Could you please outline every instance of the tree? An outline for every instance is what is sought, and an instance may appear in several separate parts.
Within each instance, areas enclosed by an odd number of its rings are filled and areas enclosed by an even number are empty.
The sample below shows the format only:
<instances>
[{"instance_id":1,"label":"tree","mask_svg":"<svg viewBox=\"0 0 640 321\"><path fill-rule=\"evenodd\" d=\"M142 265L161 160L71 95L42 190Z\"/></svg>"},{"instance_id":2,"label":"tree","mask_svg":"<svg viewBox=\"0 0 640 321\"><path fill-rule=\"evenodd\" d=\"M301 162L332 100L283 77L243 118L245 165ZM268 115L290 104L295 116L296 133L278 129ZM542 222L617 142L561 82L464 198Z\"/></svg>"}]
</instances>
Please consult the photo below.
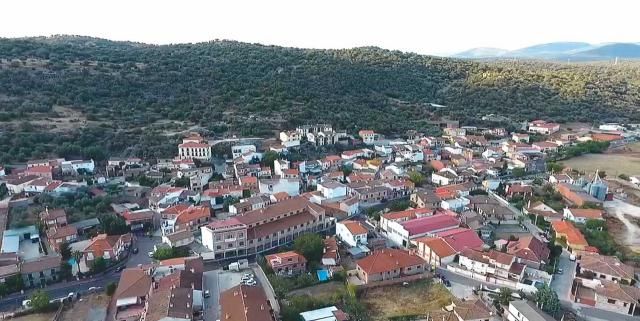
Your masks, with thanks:
<instances>
[{"instance_id":1,"label":"tree","mask_svg":"<svg viewBox=\"0 0 640 321\"><path fill-rule=\"evenodd\" d=\"M8 190L5 183L1 183L0 186L0 199L2 199L8 194Z\"/></svg>"},{"instance_id":2,"label":"tree","mask_svg":"<svg viewBox=\"0 0 640 321\"><path fill-rule=\"evenodd\" d=\"M163 260L180 257L185 257L189 255L189 251L187 248L177 247L168 247L166 248L160 248L155 251L153 255L153 258L159 260Z\"/></svg>"},{"instance_id":3,"label":"tree","mask_svg":"<svg viewBox=\"0 0 640 321\"><path fill-rule=\"evenodd\" d=\"M63 261L60 266L60 270L59 274L61 279L68 279L72 277L72 267L67 261Z\"/></svg>"},{"instance_id":4,"label":"tree","mask_svg":"<svg viewBox=\"0 0 640 321\"><path fill-rule=\"evenodd\" d=\"M61 255L63 260L69 260L71 257L71 249L70 245L66 242L63 242L60 246L59 251L60 255Z\"/></svg>"},{"instance_id":5,"label":"tree","mask_svg":"<svg viewBox=\"0 0 640 321\"><path fill-rule=\"evenodd\" d=\"M186 176L182 176L184 177L178 178L174 181L174 186L179 187L189 187L190 185L190 178Z\"/></svg>"},{"instance_id":6,"label":"tree","mask_svg":"<svg viewBox=\"0 0 640 321\"><path fill-rule=\"evenodd\" d=\"M618 174L618 178L619 178L623 180L629 181L629 179L630 179L628 175L624 174L620 174L619 176Z\"/></svg>"},{"instance_id":7,"label":"tree","mask_svg":"<svg viewBox=\"0 0 640 321\"><path fill-rule=\"evenodd\" d=\"M120 235L125 234L130 232L130 227L126 223L126 222L122 217L109 214L101 216L100 225L101 232L110 235Z\"/></svg>"},{"instance_id":8,"label":"tree","mask_svg":"<svg viewBox=\"0 0 640 321\"><path fill-rule=\"evenodd\" d=\"M547 170L553 173L558 173L562 171L565 167L562 163L550 162L548 163L547 164Z\"/></svg>"},{"instance_id":9,"label":"tree","mask_svg":"<svg viewBox=\"0 0 640 321\"><path fill-rule=\"evenodd\" d=\"M38 290L32 294L30 298L30 306L36 311L45 311L50 305L50 297L48 293L42 290Z\"/></svg>"},{"instance_id":10,"label":"tree","mask_svg":"<svg viewBox=\"0 0 640 321\"><path fill-rule=\"evenodd\" d=\"M322 257L324 249L324 243L320 235L308 233L300 236L294 241L294 250L303 255L308 261L315 262L319 262Z\"/></svg>"},{"instance_id":11,"label":"tree","mask_svg":"<svg viewBox=\"0 0 640 321\"><path fill-rule=\"evenodd\" d=\"M512 294L513 292L510 288L502 287L498 296L497 300L501 305L505 305L505 306L509 304L509 302L513 300Z\"/></svg>"},{"instance_id":12,"label":"tree","mask_svg":"<svg viewBox=\"0 0 640 321\"><path fill-rule=\"evenodd\" d=\"M273 171L274 167L274 161L280 159L280 154L276 152L272 151L269 151L265 152L261 161L262 166L269 166Z\"/></svg>"},{"instance_id":13,"label":"tree","mask_svg":"<svg viewBox=\"0 0 640 321\"><path fill-rule=\"evenodd\" d=\"M512 175L517 178L522 177L526 175L526 170L523 168L514 168L512 171Z\"/></svg>"},{"instance_id":14,"label":"tree","mask_svg":"<svg viewBox=\"0 0 640 321\"><path fill-rule=\"evenodd\" d=\"M80 271L80 262L83 256L83 253L78 250L76 250L72 252L72 256L74 259L77 265L78 271Z\"/></svg>"},{"instance_id":15,"label":"tree","mask_svg":"<svg viewBox=\"0 0 640 321\"><path fill-rule=\"evenodd\" d=\"M424 182L425 178L420 172L415 171L411 171L410 173L409 171L409 178L415 185L419 187L420 185L421 187Z\"/></svg>"},{"instance_id":16,"label":"tree","mask_svg":"<svg viewBox=\"0 0 640 321\"><path fill-rule=\"evenodd\" d=\"M107 261L102 257L97 257L94 261L91 266L91 271L94 273L98 273L106 270L107 266Z\"/></svg>"},{"instance_id":17,"label":"tree","mask_svg":"<svg viewBox=\"0 0 640 321\"><path fill-rule=\"evenodd\" d=\"M109 296L113 296L115 293L117 289L117 284L113 282L111 282L107 285L106 290L106 294Z\"/></svg>"},{"instance_id":18,"label":"tree","mask_svg":"<svg viewBox=\"0 0 640 321\"><path fill-rule=\"evenodd\" d=\"M534 300L539 308L546 312L555 317L560 309L560 301L555 291L548 286L547 284L543 284L538 290L535 295Z\"/></svg>"}]
</instances>

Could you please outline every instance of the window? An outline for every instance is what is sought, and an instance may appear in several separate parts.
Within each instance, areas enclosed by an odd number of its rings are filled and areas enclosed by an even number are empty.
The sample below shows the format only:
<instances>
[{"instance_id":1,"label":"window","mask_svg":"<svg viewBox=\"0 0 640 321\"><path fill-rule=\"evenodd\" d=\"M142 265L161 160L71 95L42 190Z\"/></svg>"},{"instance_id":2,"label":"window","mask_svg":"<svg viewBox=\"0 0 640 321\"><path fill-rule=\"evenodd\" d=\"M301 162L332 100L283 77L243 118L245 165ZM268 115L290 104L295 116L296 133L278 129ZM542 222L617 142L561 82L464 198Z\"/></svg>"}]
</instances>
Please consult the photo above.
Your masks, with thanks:
<instances>
[{"instance_id":1,"label":"window","mask_svg":"<svg viewBox=\"0 0 640 321\"><path fill-rule=\"evenodd\" d=\"M613 299L609 299L606 301L610 304L615 304L616 302L617 301Z\"/></svg>"},{"instance_id":2,"label":"window","mask_svg":"<svg viewBox=\"0 0 640 321\"><path fill-rule=\"evenodd\" d=\"M222 247L219 245L217 246L216 247L217 250L221 250Z\"/></svg>"},{"instance_id":3,"label":"window","mask_svg":"<svg viewBox=\"0 0 640 321\"><path fill-rule=\"evenodd\" d=\"M239 241L239 246L244 246L244 242L242 240L240 243ZM252 241L251 242L252 244Z\"/></svg>"}]
</instances>

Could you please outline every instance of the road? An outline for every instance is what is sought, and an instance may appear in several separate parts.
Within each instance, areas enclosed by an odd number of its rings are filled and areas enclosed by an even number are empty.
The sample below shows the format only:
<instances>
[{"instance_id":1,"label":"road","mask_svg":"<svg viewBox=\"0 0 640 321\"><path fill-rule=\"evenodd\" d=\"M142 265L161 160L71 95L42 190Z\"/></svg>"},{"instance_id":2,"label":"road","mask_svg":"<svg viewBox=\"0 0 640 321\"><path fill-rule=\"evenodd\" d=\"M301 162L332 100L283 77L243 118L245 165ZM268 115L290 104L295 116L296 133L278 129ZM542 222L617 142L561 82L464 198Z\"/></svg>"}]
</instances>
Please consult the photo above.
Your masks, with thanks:
<instances>
[{"instance_id":1,"label":"road","mask_svg":"<svg viewBox=\"0 0 640 321\"><path fill-rule=\"evenodd\" d=\"M51 299L65 297L71 292L78 293L82 293L91 287L101 287L105 288L110 283L119 281L120 273L110 272L106 275L101 275L97 277L78 281L72 281L63 283L59 283L43 288L48 293ZM24 300L29 299L32 293L39 289L29 289L23 294L19 293L15 293L0 300L0 311L6 312L20 308Z\"/></svg>"},{"instance_id":2,"label":"road","mask_svg":"<svg viewBox=\"0 0 640 321\"><path fill-rule=\"evenodd\" d=\"M569 261L570 253L564 249L559 258L557 268L562 269L564 274L555 274L551 283L551 287L556 293L561 301L566 301L571 302L570 295L573 280L575 276L576 266L577 265L575 261Z\"/></svg>"},{"instance_id":3,"label":"road","mask_svg":"<svg viewBox=\"0 0 640 321\"><path fill-rule=\"evenodd\" d=\"M219 297L220 291L218 281L218 276L219 270L213 270L211 271L207 271L203 273L203 284L204 290L208 290L210 294L210 297L204 299L204 321L214 321L218 320L219 312Z\"/></svg>"}]
</instances>

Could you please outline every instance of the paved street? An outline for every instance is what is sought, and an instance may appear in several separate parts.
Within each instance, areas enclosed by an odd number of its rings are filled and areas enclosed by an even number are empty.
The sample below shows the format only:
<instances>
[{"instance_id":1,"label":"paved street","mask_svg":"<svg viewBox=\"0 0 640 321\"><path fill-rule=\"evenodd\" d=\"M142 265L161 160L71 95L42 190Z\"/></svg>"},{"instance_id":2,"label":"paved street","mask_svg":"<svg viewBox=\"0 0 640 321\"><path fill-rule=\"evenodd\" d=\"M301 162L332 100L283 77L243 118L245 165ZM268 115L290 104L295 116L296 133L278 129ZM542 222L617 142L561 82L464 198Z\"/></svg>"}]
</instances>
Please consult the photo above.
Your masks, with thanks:
<instances>
[{"instance_id":1,"label":"paved street","mask_svg":"<svg viewBox=\"0 0 640 321\"><path fill-rule=\"evenodd\" d=\"M148 257L148 252L152 251L155 244L161 243L161 239L155 236L152 238L142 235L137 235L136 240L133 246L134 248L138 248L138 253L136 254L130 253L130 257L125 265L128 267L135 267L140 264L148 264L152 262L152 259Z\"/></svg>"},{"instance_id":2,"label":"paved street","mask_svg":"<svg viewBox=\"0 0 640 321\"><path fill-rule=\"evenodd\" d=\"M219 302L220 298L220 293L239 284L242 276L245 273L250 273L250 270L246 270L238 272L232 271L225 271L219 269L215 270L204 272L203 277L204 278L203 282L204 290L209 290L210 294L209 298L205 299L204 306L205 312L204 321L215 321L219 319L220 311L220 306Z\"/></svg>"},{"instance_id":3,"label":"paved street","mask_svg":"<svg viewBox=\"0 0 640 321\"><path fill-rule=\"evenodd\" d=\"M204 290L208 290L210 293L210 297L204 299L204 321L214 321L218 320L218 313L219 315L218 306L219 299L218 280L218 274L219 270L214 270L210 271L203 272L203 284Z\"/></svg>"},{"instance_id":4,"label":"paved street","mask_svg":"<svg viewBox=\"0 0 640 321\"><path fill-rule=\"evenodd\" d=\"M570 255L568 251L564 250L560 256L557 268L563 269L563 274L555 274L553 279L551 283L551 286L557 294L561 301L570 301L570 295L572 283L573 279L575 275L576 266L576 262L569 259Z\"/></svg>"},{"instance_id":5,"label":"paved street","mask_svg":"<svg viewBox=\"0 0 640 321\"><path fill-rule=\"evenodd\" d=\"M101 287L105 288L109 283L113 282L117 283L119 280L119 273L110 272L109 274L100 276L92 279L77 281L54 284L54 285L42 289L49 293L50 297L53 299L67 296L71 292L78 293L82 293L92 287ZM23 301L29 298L37 289L29 289L23 294L18 293L10 295L0 300L0 311L6 312L14 310L21 307Z\"/></svg>"}]
</instances>

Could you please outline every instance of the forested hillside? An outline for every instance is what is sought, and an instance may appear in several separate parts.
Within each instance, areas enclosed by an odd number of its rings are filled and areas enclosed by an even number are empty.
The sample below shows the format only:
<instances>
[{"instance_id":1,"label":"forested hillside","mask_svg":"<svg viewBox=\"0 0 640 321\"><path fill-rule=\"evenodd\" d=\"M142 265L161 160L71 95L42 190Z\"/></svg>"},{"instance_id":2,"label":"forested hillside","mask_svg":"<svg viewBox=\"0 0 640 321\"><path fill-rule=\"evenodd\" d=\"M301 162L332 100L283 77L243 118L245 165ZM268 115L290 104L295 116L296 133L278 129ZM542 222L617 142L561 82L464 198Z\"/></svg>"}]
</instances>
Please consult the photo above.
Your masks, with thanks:
<instances>
[{"instance_id":1,"label":"forested hillside","mask_svg":"<svg viewBox=\"0 0 640 321\"><path fill-rule=\"evenodd\" d=\"M272 130L290 128L300 123L327 122L351 131L361 128L370 128L389 134L402 132L411 128L430 130L428 121L444 115L470 124L479 116L490 113L508 116L515 120L541 118L559 121L629 120L640 121L640 64L626 62L617 65L595 64L558 64L539 62L476 62L411 54L372 48L358 48L346 50L306 50L221 41L207 43L160 46L114 42L99 39L66 37L0 40L0 163L22 160L54 153L68 157L79 156L100 159L111 153L144 156L170 156L174 151L175 133L190 128L198 128L220 134L227 132L243 135L272 135ZM428 102L448 106L435 109Z\"/></svg>"}]
</instances>

